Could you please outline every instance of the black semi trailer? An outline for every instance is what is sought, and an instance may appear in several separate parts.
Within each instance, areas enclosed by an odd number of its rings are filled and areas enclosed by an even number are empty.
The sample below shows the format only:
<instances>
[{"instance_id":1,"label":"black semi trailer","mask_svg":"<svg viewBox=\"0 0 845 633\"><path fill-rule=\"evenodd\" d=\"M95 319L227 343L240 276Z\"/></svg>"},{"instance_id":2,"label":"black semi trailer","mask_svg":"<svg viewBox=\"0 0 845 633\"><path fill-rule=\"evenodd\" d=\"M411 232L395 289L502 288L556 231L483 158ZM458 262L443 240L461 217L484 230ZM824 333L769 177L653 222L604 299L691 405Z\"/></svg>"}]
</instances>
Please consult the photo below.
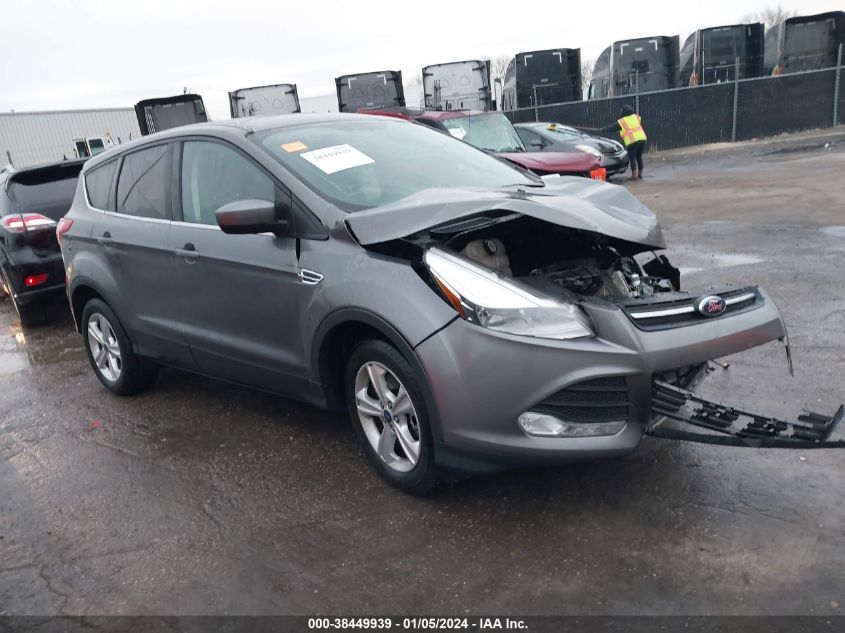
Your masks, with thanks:
<instances>
[{"instance_id":1,"label":"black semi trailer","mask_svg":"<svg viewBox=\"0 0 845 633\"><path fill-rule=\"evenodd\" d=\"M503 109L508 110L582 100L580 49L561 48L518 53L507 67L503 89Z\"/></svg>"},{"instance_id":2,"label":"black semi trailer","mask_svg":"<svg viewBox=\"0 0 845 633\"><path fill-rule=\"evenodd\" d=\"M679 86L679 36L655 36L644 38L618 41L604 50L595 64L588 96L590 100L637 93L675 88Z\"/></svg>"},{"instance_id":3,"label":"black semi trailer","mask_svg":"<svg viewBox=\"0 0 845 633\"><path fill-rule=\"evenodd\" d=\"M135 106L136 115L142 135L146 135L187 124L207 122L208 118L201 96L194 94L185 94L172 97L149 99L138 102Z\"/></svg>"},{"instance_id":4,"label":"black semi trailer","mask_svg":"<svg viewBox=\"0 0 845 633\"><path fill-rule=\"evenodd\" d=\"M765 36L765 74L785 74L831 67L836 65L839 47L845 44L845 11L835 11L811 16L800 16L786 19L768 30Z\"/></svg>"},{"instance_id":5,"label":"black semi trailer","mask_svg":"<svg viewBox=\"0 0 845 633\"><path fill-rule=\"evenodd\" d=\"M382 108L405 107L405 102L401 71L392 71L388 70L342 76L335 79L337 92L339 112L354 112L362 108L378 109Z\"/></svg>"},{"instance_id":6,"label":"black semi trailer","mask_svg":"<svg viewBox=\"0 0 845 633\"><path fill-rule=\"evenodd\" d=\"M680 52L680 86L690 86L719 83L736 79L737 60L739 60L739 79L758 77L763 74L764 29L763 23L753 23L714 27L697 30L688 37Z\"/></svg>"}]
</instances>

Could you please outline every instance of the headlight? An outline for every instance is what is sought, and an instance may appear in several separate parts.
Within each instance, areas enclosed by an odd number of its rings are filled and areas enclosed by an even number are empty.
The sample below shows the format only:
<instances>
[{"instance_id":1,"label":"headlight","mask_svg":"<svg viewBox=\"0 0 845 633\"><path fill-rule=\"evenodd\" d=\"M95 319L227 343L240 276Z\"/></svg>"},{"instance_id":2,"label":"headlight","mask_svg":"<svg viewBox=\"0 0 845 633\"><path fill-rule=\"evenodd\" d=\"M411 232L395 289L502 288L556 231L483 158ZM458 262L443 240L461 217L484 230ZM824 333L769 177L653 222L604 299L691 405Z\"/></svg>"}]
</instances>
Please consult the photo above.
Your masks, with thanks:
<instances>
[{"instance_id":1,"label":"headlight","mask_svg":"<svg viewBox=\"0 0 845 633\"><path fill-rule=\"evenodd\" d=\"M553 339L569 339L593 335L588 318L576 305L559 302L515 281L502 278L493 272L466 259L437 248L431 248L426 252L424 260L433 278L445 296L462 318L485 328L520 335Z\"/></svg>"},{"instance_id":2,"label":"headlight","mask_svg":"<svg viewBox=\"0 0 845 633\"><path fill-rule=\"evenodd\" d=\"M595 148L591 146L582 144L579 144L574 147L579 151L591 154L596 157L601 157L602 155L600 151Z\"/></svg>"}]
</instances>

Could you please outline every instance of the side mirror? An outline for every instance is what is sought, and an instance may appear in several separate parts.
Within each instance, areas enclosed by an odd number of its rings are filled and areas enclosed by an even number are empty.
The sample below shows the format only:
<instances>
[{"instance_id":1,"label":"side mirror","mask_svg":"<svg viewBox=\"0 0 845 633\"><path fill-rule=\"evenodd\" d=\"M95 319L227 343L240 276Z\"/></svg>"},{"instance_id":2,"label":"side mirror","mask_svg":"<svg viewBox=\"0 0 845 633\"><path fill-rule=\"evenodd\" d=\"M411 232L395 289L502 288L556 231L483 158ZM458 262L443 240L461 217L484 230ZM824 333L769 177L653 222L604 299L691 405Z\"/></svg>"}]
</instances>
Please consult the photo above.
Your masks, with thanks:
<instances>
[{"instance_id":1,"label":"side mirror","mask_svg":"<svg viewBox=\"0 0 845 633\"><path fill-rule=\"evenodd\" d=\"M229 203L219 208L215 213L217 223L224 233L231 234L253 234L271 232L279 236L287 234L291 229L291 223L287 220L278 218L276 204L266 200L248 199Z\"/></svg>"}]
</instances>

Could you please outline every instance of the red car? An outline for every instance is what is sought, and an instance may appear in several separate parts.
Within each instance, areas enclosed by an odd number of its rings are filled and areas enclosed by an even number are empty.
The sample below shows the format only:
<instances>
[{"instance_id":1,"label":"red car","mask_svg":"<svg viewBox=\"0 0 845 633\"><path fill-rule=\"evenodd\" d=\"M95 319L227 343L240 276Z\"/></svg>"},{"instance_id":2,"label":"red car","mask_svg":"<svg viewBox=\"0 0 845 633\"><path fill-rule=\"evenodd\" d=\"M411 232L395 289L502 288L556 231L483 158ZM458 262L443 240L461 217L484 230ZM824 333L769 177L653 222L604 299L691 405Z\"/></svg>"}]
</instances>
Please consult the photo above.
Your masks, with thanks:
<instances>
[{"instance_id":1,"label":"red car","mask_svg":"<svg viewBox=\"0 0 845 633\"><path fill-rule=\"evenodd\" d=\"M395 117L417 122L442 131L542 176L552 174L585 176L605 180L605 172L596 156L582 152L532 152L527 150L511 122L502 113L463 110L433 111L398 109L361 109L357 113Z\"/></svg>"}]
</instances>

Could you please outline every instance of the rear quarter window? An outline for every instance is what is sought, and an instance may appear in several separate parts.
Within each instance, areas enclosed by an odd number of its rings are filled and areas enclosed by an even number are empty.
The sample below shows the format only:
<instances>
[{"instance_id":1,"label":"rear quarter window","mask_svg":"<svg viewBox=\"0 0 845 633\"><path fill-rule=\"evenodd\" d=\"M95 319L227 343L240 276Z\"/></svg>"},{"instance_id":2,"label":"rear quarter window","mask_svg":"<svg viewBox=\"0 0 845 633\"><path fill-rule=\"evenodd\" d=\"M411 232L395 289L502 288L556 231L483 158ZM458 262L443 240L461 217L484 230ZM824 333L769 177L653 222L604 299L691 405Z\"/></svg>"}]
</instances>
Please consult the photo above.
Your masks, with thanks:
<instances>
[{"instance_id":1,"label":"rear quarter window","mask_svg":"<svg viewBox=\"0 0 845 633\"><path fill-rule=\"evenodd\" d=\"M85 174L85 186L91 206L103 210L114 210L112 202L111 192L117 163L115 159L100 166L99 166Z\"/></svg>"},{"instance_id":2,"label":"rear quarter window","mask_svg":"<svg viewBox=\"0 0 845 633\"><path fill-rule=\"evenodd\" d=\"M121 167L117 185L116 212L138 217L158 219L170 219L170 195L169 182L171 177L168 145L162 144L135 151L125 156Z\"/></svg>"}]
</instances>

